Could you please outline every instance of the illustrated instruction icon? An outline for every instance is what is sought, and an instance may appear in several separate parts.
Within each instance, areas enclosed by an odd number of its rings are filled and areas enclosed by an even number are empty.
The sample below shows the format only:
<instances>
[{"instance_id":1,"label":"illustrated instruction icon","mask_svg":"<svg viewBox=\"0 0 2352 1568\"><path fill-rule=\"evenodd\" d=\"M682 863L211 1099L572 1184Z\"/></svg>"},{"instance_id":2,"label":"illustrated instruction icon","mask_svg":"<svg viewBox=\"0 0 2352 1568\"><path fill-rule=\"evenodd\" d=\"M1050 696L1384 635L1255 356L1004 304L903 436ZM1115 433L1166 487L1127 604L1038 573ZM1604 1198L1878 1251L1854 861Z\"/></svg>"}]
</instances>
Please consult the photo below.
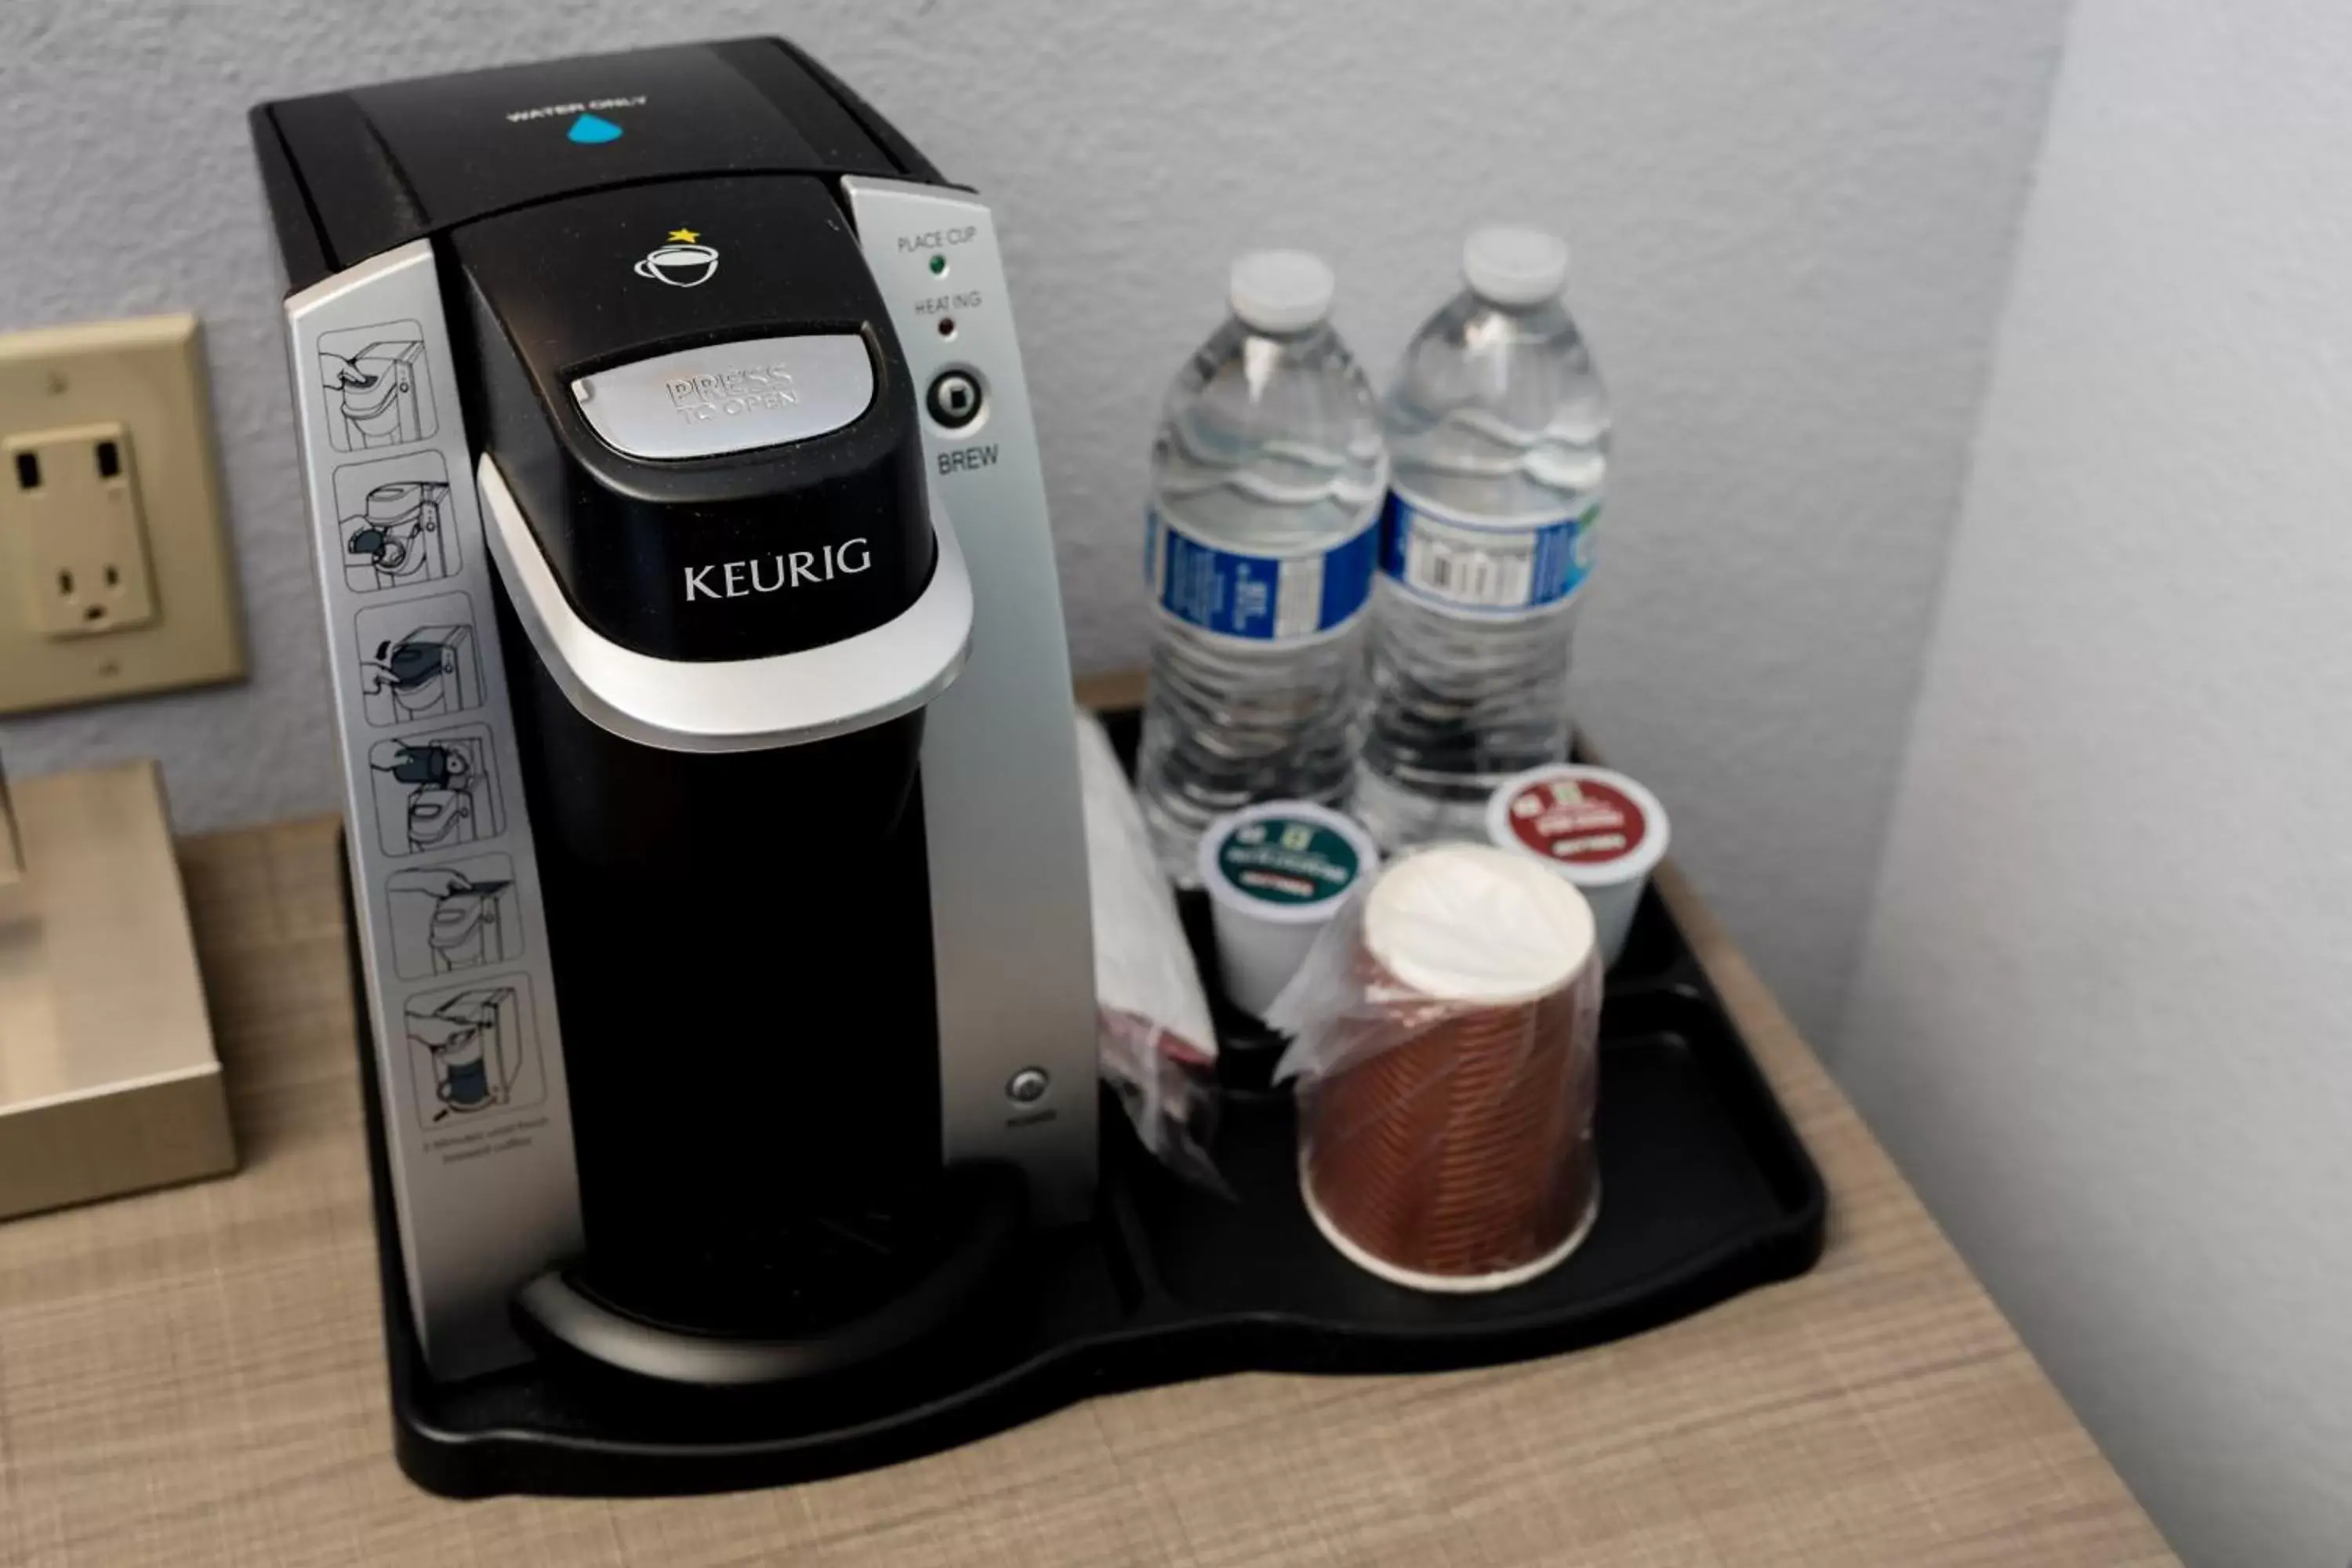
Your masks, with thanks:
<instances>
[{"instance_id":1,"label":"illustrated instruction icon","mask_svg":"<svg viewBox=\"0 0 2352 1568\"><path fill-rule=\"evenodd\" d=\"M452 594L362 611L357 619L360 689L364 718L376 728L407 725L425 719L454 716L483 705L481 667L470 599L463 594Z\"/></svg>"},{"instance_id":2,"label":"illustrated instruction icon","mask_svg":"<svg viewBox=\"0 0 2352 1568\"><path fill-rule=\"evenodd\" d=\"M471 1116L534 1105L543 1099L544 1086L538 1064L535 1026L527 981L518 977L458 989L421 994L409 999L402 1010L419 1121L428 1131Z\"/></svg>"},{"instance_id":3,"label":"illustrated instruction icon","mask_svg":"<svg viewBox=\"0 0 2352 1568\"><path fill-rule=\"evenodd\" d=\"M452 577L460 566L458 532L446 464L436 451L340 467L334 474L337 542L346 584L352 592L370 593Z\"/></svg>"},{"instance_id":4,"label":"illustrated instruction icon","mask_svg":"<svg viewBox=\"0 0 2352 1568\"><path fill-rule=\"evenodd\" d=\"M380 840L387 855L404 856L457 847L492 838L504 830L503 805L495 773L489 732L480 726L469 726L428 736L380 741L370 749L369 761Z\"/></svg>"},{"instance_id":5,"label":"illustrated instruction icon","mask_svg":"<svg viewBox=\"0 0 2352 1568\"><path fill-rule=\"evenodd\" d=\"M436 426L421 326L412 320L321 334L318 347L319 373L330 444L339 451L364 451L409 444L433 437Z\"/></svg>"},{"instance_id":6,"label":"illustrated instruction icon","mask_svg":"<svg viewBox=\"0 0 2352 1568\"><path fill-rule=\"evenodd\" d=\"M520 958L523 943L512 861L507 855L495 854L394 871L385 883L395 973L402 979L425 979L479 969Z\"/></svg>"}]
</instances>

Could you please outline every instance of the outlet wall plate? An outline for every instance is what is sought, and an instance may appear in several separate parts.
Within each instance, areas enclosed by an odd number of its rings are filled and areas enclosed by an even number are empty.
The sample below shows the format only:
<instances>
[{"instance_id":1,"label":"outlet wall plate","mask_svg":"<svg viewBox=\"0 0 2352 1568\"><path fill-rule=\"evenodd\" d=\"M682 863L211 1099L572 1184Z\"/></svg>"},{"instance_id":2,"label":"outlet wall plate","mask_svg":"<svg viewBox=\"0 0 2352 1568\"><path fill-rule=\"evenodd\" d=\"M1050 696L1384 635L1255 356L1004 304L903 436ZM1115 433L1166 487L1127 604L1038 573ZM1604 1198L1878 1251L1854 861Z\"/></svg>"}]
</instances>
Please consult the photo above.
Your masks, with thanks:
<instances>
[{"instance_id":1,"label":"outlet wall plate","mask_svg":"<svg viewBox=\"0 0 2352 1568\"><path fill-rule=\"evenodd\" d=\"M152 624L156 615L149 568L145 521L126 427L117 420L0 437L0 525L15 533L24 607L33 627L53 638L104 636Z\"/></svg>"},{"instance_id":2,"label":"outlet wall plate","mask_svg":"<svg viewBox=\"0 0 2352 1568\"><path fill-rule=\"evenodd\" d=\"M197 321L184 313L0 335L0 715L238 679L247 672L234 565L226 529Z\"/></svg>"}]
</instances>

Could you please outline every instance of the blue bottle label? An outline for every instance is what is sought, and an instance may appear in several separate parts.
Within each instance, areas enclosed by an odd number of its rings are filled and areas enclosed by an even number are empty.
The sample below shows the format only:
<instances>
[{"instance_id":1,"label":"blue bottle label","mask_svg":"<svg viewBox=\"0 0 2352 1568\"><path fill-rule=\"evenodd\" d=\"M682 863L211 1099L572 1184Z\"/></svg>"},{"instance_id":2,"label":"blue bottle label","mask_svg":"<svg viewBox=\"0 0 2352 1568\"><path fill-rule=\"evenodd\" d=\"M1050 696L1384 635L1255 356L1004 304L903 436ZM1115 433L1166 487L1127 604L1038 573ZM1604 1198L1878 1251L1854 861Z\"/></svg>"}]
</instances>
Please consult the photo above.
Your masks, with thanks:
<instances>
[{"instance_id":1,"label":"blue bottle label","mask_svg":"<svg viewBox=\"0 0 2352 1568\"><path fill-rule=\"evenodd\" d=\"M1351 538L1329 549L1296 555L1259 555L1226 550L1195 538L1154 510L1147 511L1146 572L1151 595L1160 608L1181 621L1216 634L1266 642L1303 640L1339 628L1362 612L1368 603L1377 560L1381 526L1376 514Z\"/></svg>"},{"instance_id":2,"label":"blue bottle label","mask_svg":"<svg viewBox=\"0 0 2352 1568\"><path fill-rule=\"evenodd\" d=\"M1583 586L1591 567L1592 528L1600 510L1597 501L1581 511L1556 518L1497 524L1452 514L1391 491L1381 522L1381 570L1412 596L1445 609L1502 617L1543 609L1570 598Z\"/></svg>"}]
</instances>

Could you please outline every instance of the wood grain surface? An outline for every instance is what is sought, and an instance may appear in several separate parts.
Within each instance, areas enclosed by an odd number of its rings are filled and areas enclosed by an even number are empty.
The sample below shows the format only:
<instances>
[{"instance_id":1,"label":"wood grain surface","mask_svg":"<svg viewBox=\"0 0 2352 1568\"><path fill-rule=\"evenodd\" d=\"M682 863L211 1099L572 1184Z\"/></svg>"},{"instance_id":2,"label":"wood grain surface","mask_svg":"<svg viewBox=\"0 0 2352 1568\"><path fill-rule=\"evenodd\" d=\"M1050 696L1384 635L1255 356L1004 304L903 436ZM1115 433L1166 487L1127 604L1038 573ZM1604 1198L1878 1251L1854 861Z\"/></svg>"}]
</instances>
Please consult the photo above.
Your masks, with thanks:
<instances>
[{"instance_id":1,"label":"wood grain surface","mask_svg":"<svg viewBox=\"0 0 2352 1568\"><path fill-rule=\"evenodd\" d=\"M512 1568L583 1565L1168 1563L1240 1568L1349 1563L1485 1568L1538 1563L1696 1568L2169 1563L2175 1559L1744 962L1670 872L1668 890L1822 1168L1833 1197L1832 1245L1816 1272L1622 1343L1520 1366L1391 1379L1244 1375L1097 1400L953 1452L883 1471L793 1489L701 1500L437 1501L410 1486L391 1460L363 1152L331 820L194 838L182 851L245 1167L236 1177L0 1225L0 1549L8 1563L100 1566L425 1563Z\"/></svg>"}]
</instances>

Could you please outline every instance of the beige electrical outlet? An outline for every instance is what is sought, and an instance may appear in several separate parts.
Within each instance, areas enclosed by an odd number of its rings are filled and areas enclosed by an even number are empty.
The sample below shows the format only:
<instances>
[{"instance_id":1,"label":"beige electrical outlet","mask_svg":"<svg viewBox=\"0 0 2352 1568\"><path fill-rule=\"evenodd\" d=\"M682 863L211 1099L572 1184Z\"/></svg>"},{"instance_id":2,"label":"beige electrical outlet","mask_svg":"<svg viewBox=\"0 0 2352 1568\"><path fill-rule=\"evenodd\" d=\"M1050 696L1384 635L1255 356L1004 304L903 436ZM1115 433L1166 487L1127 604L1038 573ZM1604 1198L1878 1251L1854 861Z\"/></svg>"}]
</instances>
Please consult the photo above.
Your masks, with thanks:
<instances>
[{"instance_id":1,"label":"beige electrical outlet","mask_svg":"<svg viewBox=\"0 0 2352 1568\"><path fill-rule=\"evenodd\" d=\"M0 714L237 679L247 672L232 561L224 522L196 320L182 314L26 331L0 338Z\"/></svg>"},{"instance_id":2,"label":"beige electrical outlet","mask_svg":"<svg viewBox=\"0 0 2352 1568\"><path fill-rule=\"evenodd\" d=\"M33 628L53 638L103 635L145 626L154 621L154 598L148 571L145 520L130 460L128 433L119 421L0 437L0 477L11 492L6 504L16 529L25 607Z\"/></svg>"}]
</instances>

